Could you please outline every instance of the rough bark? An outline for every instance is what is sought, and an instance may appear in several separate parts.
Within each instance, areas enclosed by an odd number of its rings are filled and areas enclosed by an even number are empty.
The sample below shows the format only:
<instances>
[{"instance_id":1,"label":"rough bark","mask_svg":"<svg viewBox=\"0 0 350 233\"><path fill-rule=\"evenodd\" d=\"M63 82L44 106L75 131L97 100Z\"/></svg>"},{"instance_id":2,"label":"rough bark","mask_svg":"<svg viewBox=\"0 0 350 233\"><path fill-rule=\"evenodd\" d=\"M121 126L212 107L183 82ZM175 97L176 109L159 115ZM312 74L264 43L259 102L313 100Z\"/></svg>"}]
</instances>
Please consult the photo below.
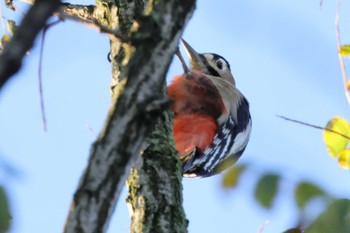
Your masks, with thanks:
<instances>
[{"instance_id":1,"label":"rough bark","mask_svg":"<svg viewBox=\"0 0 350 233\"><path fill-rule=\"evenodd\" d=\"M21 67L23 58L27 52L31 49L38 34L45 26L48 19L58 8L61 2L62 1L56 0L36 0L27 13L23 19L20 25L17 29L15 33L9 42L5 47L0 56L0 90L6 82L16 73L18 72Z\"/></svg>"},{"instance_id":2,"label":"rough bark","mask_svg":"<svg viewBox=\"0 0 350 233\"><path fill-rule=\"evenodd\" d=\"M142 156L131 170L127 183L129 191L128 200L131 211L131 223L130 232L135 233L167 232L172 233L186 233L188 222L185 216L183 207L182 188L182 168L176 151L173 146L172 113L168 111L163 113L161 118L157 122L150 135L147 139L143 146L147 145L142 152ZM167 8L159 9L156 3L150 2L149 8L155 11L149 14L157 14L157 10L168 11L167 15L180 14L173 8ZM184 18L178 18L180 22L172 21L175 25L184 23L180 20L185 20L194 9L194 2L188 2L191 12L186 14ZM176 34L172 35L169 32L168 38L176 37ZM165 88L165 83L163 82L163 88Z\"/></svg>"},{"instance_id":3,"label":"rough bark","mask_svg":"<svg viewBox=\"0 0 350 233\"><path fill-rule=\"evenodd\" d=\"M129 194L127 200L131 208L131 225L130 232L135 233L149 233L154 232L183 233L187 232L187 228L188 222L185 215L183 207L182 188L182 168L176 151L173 147L172 127L172 114L169 112L165 112L157 123L150 136L147 141L150 145L142 152L142 157L132 169L127 182L129 190Z\"/></svg>"},{"instance_id":4,"label":"rough bark","mask_svg":"<svg viewBox=\"0 0 350 233\"><path fill-rule=\"evenodd\" d=\"M111 49L113 80L112 86L113 100L111 110L103 131L92 147L89 162L74 197L66 224L64 232L105 232L130 168L138 157L141 145L168 104L167 100L164 96L165 76L183 30L194 8L194 0L170 0L150 1L144 14L140 14L140 1L104 1L100 0L96 2L98 19L100 24L113 28L117 27L131 38L132 44L111 43ZM161 136L161 146L149 147L145 152L144 156L151 159L143 163L149 167L139 173L133 172L133 176L151 170L150 180L158 184L160 179L169 186L150 186L150 190L157 191L157 196L145 198L146 206L157 206L156 211L146 208L146 212L155 216L150 218L153 222L147 225L153 225L153 232L178 232L173 230L178 223L169 221L179 221L179 225L184 226L180 229L186 229L186 222L182 213L181 179L179 163L171 146L171 131L167 128L170 124L167 115L163 115L162 121L158 122L157 129L152 135L156 137ZM135 180L136 186L143 186L140 190L135 189L136 193L143 195L141 190L148 189L143 181ZM161 164L155 165L155 159L164 160L161 158L167 158ZM173 175L171 170L167 161L173 161ZM150 140L151 145L159 145L154 141ZM130 197L130 202L139 196ZM164 212L158 211L162 208L168 209ZM176 185L168 183L177 181ZM158 170L158 166L165 166ZM162 201L155 199L162 197ZM143 227L141 232L146 232ZM129 25L133 25L132 30Z\"/></svg>"}]
</instances>

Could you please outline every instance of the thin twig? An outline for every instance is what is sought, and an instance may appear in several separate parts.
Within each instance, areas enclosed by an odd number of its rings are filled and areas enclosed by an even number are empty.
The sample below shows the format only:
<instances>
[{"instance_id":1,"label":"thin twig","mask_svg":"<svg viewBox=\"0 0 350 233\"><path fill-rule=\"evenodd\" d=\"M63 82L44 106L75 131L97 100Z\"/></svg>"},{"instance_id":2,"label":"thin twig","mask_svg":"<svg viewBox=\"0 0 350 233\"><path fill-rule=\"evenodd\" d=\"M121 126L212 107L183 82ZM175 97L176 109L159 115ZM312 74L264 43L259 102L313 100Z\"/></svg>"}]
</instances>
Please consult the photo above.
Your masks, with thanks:
<instances>
[{"instance_id":1,"label":"thin twig","mask_svg":"<svg viewBox=\"0 0 350 233\"><path fill-rule=\"evenodd\" d=\"M97 29L100 32L106 35L109 39L113 41L117 41L123 43L129 43L131 39L123 35L120 31L116 30L110 29L104 26L95 20L87 20L77 16L73 15L66 14L65 12L61 11L58 14L61 19L68 19L76 21L82 24L91 28Z\"/></svg>"},{"instance_id":2,"label":"thin twig","mask_svg":"<svg viewBox=\"0 0 350 233\"><path fill-rule=\"evenodd\" d=\"M257 233L262 233L265 228L269 223L269 221L268 220L264 221L264 222L260 227Z\"/></svg>"},{"instance_id":3,"label":"thin twig","mask_svg":"<svg viewBox=\"0 0 350 233\"><path fill-rule=\"evenodd\" d=\"M0 4L0 13L1 23L3 28L4 34L4 35L8 34L6 32L5 22L4 24L4 19L2 11L2 4Z\"/></svg>"},{"instance_id":4,"label":"thin twig","mask_svg":"<svg viewBox=\"0 0 350 233\"><path fill-rule=\"evenodd\" d=\"M51 27L55 25L61 21L59 20L45 26L43 29L42 36L40 44L39 64L38 71L38 77L39 89L40 103L41 111L43 126L44 131L47 131L47 124L45 111L45 107L43 94L42 75L42 67L43 59L44 43L45 39L47 30Z\"/></svg>"},{"instance_id":5,"label":"thin twig","mask_svg":"<svg viewBox=\"0 0 350 233\"><path fill-rule=\"evenodd\" d=\"M349 140L350 140L350 137L346 135L330 129L315 125L311 124L296 120L285 117L284 116L276 115L276 116L285 120L289 121L303 125L317 129L328 131L343 137Z\"/></svg>"},{"instance_id":6,"label":"thin twig","mask_svg":"<svg viewBox=\"0 0 350 233\"><path fill-rule=\"evenodd\" d=\"M90 124L87 124L85 125L89 132L93 137L94 140L97 140L98 136Z\"/></svg>"},{"instance_id":7,"label":"thin twig","mask_svg":"<svg viewBox=\"0 0 350 233\"><path fill-rule=\"evenodd\" d=\"M47 124L45 110L44 99L43 94L42 75L42 70L43 52L45 37L47 28L46 26L43 30L42 35L40 46L39 62L38 73L39 94L40 98L41 115L42 117L43 127L44 131L47 131Z\"/></svg>"},{"instance_id":8,"label":"thin twig","mask_svg":"<svg viewBox=\"0 0 350 233\"><path fill-rule=\"evenodd\" d=\"M130 39L122 34L120 31L107 28L94 19L96 19L95 10L94 11L95 6L91 5L88 6L84 5L78 5L67 3L61 3L61 7L58 11L53 14L57 16L61 19L67 19L76 21L86 26L96 29L100 32L106 35L110 40L125 43L129 43ZM28 4L32 4L35 2L32 0L19 0Z\"/></svg>"},{"instance_id":9,"label":"thin twig","mask_svg":"<svg viewBox=\"0 0 350 233\"><path fill-rule=\"evenodd\" d=\"M339 25L340 7L340 0L338 0L337 5L337 10L335 20L336 30L337 42L338 50L338 54L341 70L342 75L343 79L343 84L346 97L349 104L350 104L350 96L349 91L347 87L347 83L346 70L343 57L341 54L341 46L340 29Z\"/></svg>"}]
</instances>

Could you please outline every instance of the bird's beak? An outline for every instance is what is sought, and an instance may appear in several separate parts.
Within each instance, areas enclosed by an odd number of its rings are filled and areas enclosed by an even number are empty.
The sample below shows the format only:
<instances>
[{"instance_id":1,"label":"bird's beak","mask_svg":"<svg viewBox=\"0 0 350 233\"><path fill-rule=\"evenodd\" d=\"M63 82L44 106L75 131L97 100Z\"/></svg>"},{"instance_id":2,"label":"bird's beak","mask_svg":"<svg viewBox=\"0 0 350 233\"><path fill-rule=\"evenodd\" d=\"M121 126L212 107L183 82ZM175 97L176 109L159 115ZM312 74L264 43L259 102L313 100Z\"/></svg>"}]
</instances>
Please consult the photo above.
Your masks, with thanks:
<instances>
[{"instance_id":1,"label":"bird's beak","mask_svg":"<svg viewBox=\"0 0 350 233\"><path fill-rule=\"evenodd\" d=\"M206 68L199 54L183 39L181 39L183 46L184 46L187 53L190 59L190 66L191 70L193 69L201 71L204 71Z\"/></svg>"}]
</instances>

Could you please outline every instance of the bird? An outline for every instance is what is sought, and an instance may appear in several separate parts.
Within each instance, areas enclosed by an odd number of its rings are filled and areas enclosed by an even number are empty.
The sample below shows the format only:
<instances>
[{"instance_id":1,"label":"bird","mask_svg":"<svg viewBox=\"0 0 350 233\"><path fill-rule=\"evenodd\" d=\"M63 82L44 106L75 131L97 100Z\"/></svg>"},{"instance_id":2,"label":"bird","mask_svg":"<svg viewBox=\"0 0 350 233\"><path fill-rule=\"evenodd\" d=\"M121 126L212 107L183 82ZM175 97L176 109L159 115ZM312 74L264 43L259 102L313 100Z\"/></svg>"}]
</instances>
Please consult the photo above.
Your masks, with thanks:
<instances>
[{"instance_id":1,"label":"bird","mask_svg":"<svg viewBox=\"0 0 350 233\"><path fill-rule=\"evenodd\" d=\"M184 67L185 73L182 75L175 76L167 88L169 98L171 102L171 108L174 113L173 131L174 135L175 145L182 163L183 177L209 177L219 173L231 166L238 160L244 151L249 141L252 126L252 122L249 107L249 102L236 86L234 78L232 74L229 62L223 57L215 53L198 53L183 39L181 39L185 49L190 59L190 68L186 66L180 52L177 53Z\"/></svg>"}]
</instances>

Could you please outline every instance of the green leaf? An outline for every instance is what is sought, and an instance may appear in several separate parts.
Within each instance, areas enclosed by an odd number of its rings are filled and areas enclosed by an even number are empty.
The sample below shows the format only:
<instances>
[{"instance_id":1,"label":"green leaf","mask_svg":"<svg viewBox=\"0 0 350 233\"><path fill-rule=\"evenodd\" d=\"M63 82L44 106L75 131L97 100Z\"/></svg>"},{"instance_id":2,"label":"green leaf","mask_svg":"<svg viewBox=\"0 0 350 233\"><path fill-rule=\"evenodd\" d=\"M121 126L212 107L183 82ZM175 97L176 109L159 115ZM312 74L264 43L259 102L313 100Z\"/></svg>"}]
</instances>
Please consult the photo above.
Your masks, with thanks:
<instances>
[{"instance_id":1,"label":"green leaf","mask_svg":"<svg viewBox=\"0 0 350 233\"><path fill-rule=\"evenodd\" d=\"M275 174L267 174L263 176L262 176L260 180L258 182L255 189L255 197L258 202L265 208L270 208L272 207L272 203L277 193L279 184L280 176L279 176Z\"/></svg>"},{"instance_id":2,"label":"green leaf","mask_svg":"<svg viewBox=\"0 0 350 233\"><path fill-rule=\"evenodd\" d=\"M0 188L0 232L7 232L8 228L9 229L11 217L9 210L8 200L4 189L1 186Z\"/></svg>"},{"instance_id":3,"label":"green leaf","mask_svg":"<svg viewBox=\"0 0 350 233\"><path fill-rule=\"evenodd\" d=\"M305 233L350 233L350 200L346 199L339 199L330 204L326 211L321 214L305 231Z\"/></svg>"},{"instance_id":4,"label":"green leaf","mask_svg":"<svg viewBox=\"0 0 350 233\"><path fill-rule=\"evenodd\" d=\"M344 46L340 46L340 53L342 57L345 57L350 55L350 45L342 45Z\"/></svg>"},{"instance_id":5,"label":"green leaf","mask_svg":"<svg viewBox=\"0 0 350 233\"><path fill-rule=\"evenodd\" d=\"M345 169L349 170L350 168L350 149L346 149L339 153L338 160L338 162L339 166Z\"/></svg>"},{"instance_id":6,"label":"green leaf","mask_svg":"<svg viewBox=\"0 0 350 233\"><path fill-rule=\"evenodd\" d=\"M305 207L310 200L316 197L322 196L326 197L327 196L325 192L320 188L316 186L316 185L309 182L303 181L298 184L295 190L294 196L295 194L295 200L298 207L302 209Z\"/></svg>"},{"instance_id":7,"label":"green leaf","mask_svg":"<svg viewBox=\"0 0 350 233\"><path fill-rule=\"evenodd\" d=\"M236 165L238 166L234 166L227 171L224 175L222 182L223 186L226 188L233 188L237 186L239 178L242 173L246 168L246 166L244 165Z\"/></svg>"},{"instance_id":8,"label":"green leaf","mask_svg":"<svg viewBox=\"0 0 350 233\"><path fill-rule=\"evenodd\" d=\"M344 119L340 117L335 117L327 123L326 129L323 134L325 143L327 147L327 149L332 158L333 158L337 157L340 152L346 149L347 146L349 142L348 136L350 139L350 127L347 121ZM330 130L334 132L327 131ZM336 132L338 133L333 133Z\"/></svg>"}]
</instances>

